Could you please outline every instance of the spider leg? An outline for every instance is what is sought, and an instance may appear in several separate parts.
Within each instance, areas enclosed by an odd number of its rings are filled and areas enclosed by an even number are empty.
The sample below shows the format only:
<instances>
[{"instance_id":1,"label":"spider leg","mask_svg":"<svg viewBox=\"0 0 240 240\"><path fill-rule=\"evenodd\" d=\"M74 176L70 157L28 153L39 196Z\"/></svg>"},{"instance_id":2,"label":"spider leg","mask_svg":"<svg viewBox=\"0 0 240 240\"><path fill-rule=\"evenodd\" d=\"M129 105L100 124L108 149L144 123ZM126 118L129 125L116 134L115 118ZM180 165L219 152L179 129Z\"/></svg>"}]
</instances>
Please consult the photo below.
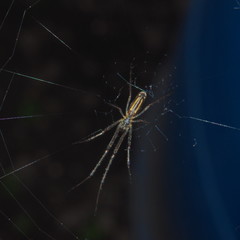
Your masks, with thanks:
<instances>
[{"instance_id":1,"label":"spider leg","mask_svg":"<svg viewBox=\"0 0 240 240\"><path fill-rule=\"evenodd\" d=\"M78 187L93 176L97 169L101 164L107 154L113 145L115 141L118 136L120 129L120 127L118 126L112 138L107 146L106 150L105 151L98 162L90 173L86 178L76 185L69 190L69 192L70 192Z\"/></svg>"},{"instance_id":2,"label":"spider leg","mask_svg":"<svg viewBox=\"0 0 240 240\"><path fill-rule=\"evenodd\" d=\"M105 180L106 176L108 172L112 162L116 155L125 137L128 132L128 130L126 130L121 136L115 147L113 151L113 153L106 168L105 167L105 171L102 178L98 192L96 201L96 205L94 215L96 215L99 199L100 193L102 189L103 184Z\"/></svg>"},{"instance_id":3,"label":"spider leg","mask_svg":"<svg viewBox=\"0 0 240 240\"><path fill-rule=\"evenodd\" d=\"M139 120L134 120L131 122L136 123L142 123L149 124L151 123L147 121L142 119L137 119Z\"/></svg>"},{"instance_id":4,"label":"spider leg","mask_svg":"<svg viewBox=\"0 0 240 240\"><path fill-rule=\"evenodd\" d=\"M130 126L128 138L127 154L127 164L129 176L130 183L132 182L131 177L130 161L130 150L131 146L132 134L132 126Z\"/></svg>"},{"instance_id":5,"label":"spider leg","mask_svg":"<svg viewBox=\"0 0 240 240\"><path fill-rule=\"evenodd\" d=\"M108 102L104 102L111 106L117 109L121 115L123 118L124 116L124 115L121 108L116 105L113 104Z\"/></svg>"},{"instance_id":6,"label":"spider leg","mask_svg":"<svg viewBox=\"0 0 240 240\"><path fill-rule=\"evenodd\" d=\"M102 135L113 128L115 126L121 121L121 119L117 121L105 128L106 129L100 130L89 135L89 136L82 140L72 143L73 145L81 143L88 142Z\"/></svg>"},{"instance_id":7,"label":"spider leg","mask_svg":"<svg viewBox=\"0 0 240 240\"><path fill-rule=\"evenodd\" d=\"M133 65L131 62L130 66L129 79L129 84L130 82L129 87L129 94L126 106L126 114L128 111L129 106L132 96L132 75Z\"/></svg>"},{"instance_id":8,"label":"spider leg","mask_svg":"<svg viewBox=\"0 0 240 240\"><path fill-rule=\"evenodd\" d=\"M140 116L148 110L149 108L158 103L164 99L168 96L172 94L170 93L161 97L155 101L146 106L142 111L133 117L134 119Z\"/></svg>"},{"instance_id":9,"label":"spider leg","mask_svg":"<svg viewBox=\"0 0 240 240\"><path fill-rule=\"evenodd\" d=\"M140 116L145 112L151 107L156 104L160 102L161 98L159 99L158 99L155 101L146 106L140 113L134 116L134 118L136 118Z\"/></svg>"}]
</instances>

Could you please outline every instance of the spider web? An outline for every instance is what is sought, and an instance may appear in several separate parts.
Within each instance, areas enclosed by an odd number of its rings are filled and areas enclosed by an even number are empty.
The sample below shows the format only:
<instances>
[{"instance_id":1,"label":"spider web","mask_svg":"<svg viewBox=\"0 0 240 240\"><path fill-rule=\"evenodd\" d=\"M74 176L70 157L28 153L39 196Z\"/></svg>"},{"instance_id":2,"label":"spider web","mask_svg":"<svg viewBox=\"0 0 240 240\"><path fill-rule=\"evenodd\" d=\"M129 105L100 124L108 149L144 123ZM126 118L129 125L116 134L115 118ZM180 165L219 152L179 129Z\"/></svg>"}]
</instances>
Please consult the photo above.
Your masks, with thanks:
<instances>
[{"instance_id":1,"label":"spider web","mask_svg":"<svg viewBox=\"0 0 240 240\"><path fill-rule=\"evenodd\" d=\"M77 197L72 204L68 204L64 194L78 181L83 172L84 165L74 158L89 159L95 158L91 152L91 147L84 151L80 151L75 148L64 150L66 146L72 148L68 144L80 139L79 135L85 136L90 132L89 127L94 124L94 130L100 128L101 124L97 125L91 112L106 100L98 94L101 82L93 81L93 78L106 80L99 69L104 68L104 75L109 66L105 64L100 68L97 62L102 62L101 58L94 62L88 55L95 54L94 42L89 45L87 53L83 51L86 45L86 39L83 48L78 48L81 44L75 42L71 32L75 27L75 16L69 18L68 24L59 22L51 23L45 12L52 6L45 6L40 2L34 2L30 3L14 1L10 3L6 1L2 15L1 35L2 55L1 61L2 95L1 117L2 127L1 133L3 158L2 163L2 190L3 194L2 205L6 211L1 210L1 216L5 219L1 236L5 239L22 237L24 239L38 238L57 239L64 234L67 239L77 239L79 235L91 235L93 231L103 235L96 225L96 218L87 226L88 230L72 231L78 226L84 226L86 219L86 209L90 207L82 202L83 195ZM61 154L62 158L74 162L70 167L65 165L64 160L59 160ZM116 59L111 58L118 70L126 76L120 69L120 64L116 64ZM40 15L44 16L44 24L34 16ZM55 179L62 179L58 183L62 190L54 184ZM98 27L98 31L104 31L101 20ZM63 177L69 178L71 183L67 185ZM66 39L76 51L66 43L62 39ZM65 11L58 10L58 14L64 15ZM100 51L99 55L105 56L106 52ZM81 30L79 34L84 34L84 29L77 27ZM63 25L60 31L55 26ZM78 211L82 214L73 214L72 211ZM56 29L57 35L49 29ZM119 93L118 88L112 95ZM39 167L38 162L42 162L44 164ZM15 171L7 177L7 173ZM50 14L53 19L52 9ZM96 184L92 183L96 190ZM98 147L100 153L102 148ZM78 74L74 75L77 69ZM103 33L94 33L95 35ZM50 160L44 163L46 159ZM34 12L37 7L38 11ZM70 25L72 29L68 29ZM28 167L29 171L25 171ZM119 181L117 177L115 181Z\"/></svg>"},{"instance_id":2,"label":"spider web","mask_svg":"<svg viewBox=\"0 0 240 240\"><path fill-rule=\"evenodd\" d=\"M101 152L105 145L93 146L84 146L82 150L69 144L106 125L106 118L96 123L96 117L93 111L104 103L106 95L115 102L116 93L119 93L118 85L119 79L114 81L104 79L107 72L115 66L120 73L127 79L126 63L121 64L121 60L115 60L115 56L125 57L120 47L113 52L105 50L111 46L106 40L102 49L96 47L96 42L100 42L102 36L108 31L105 19L100 19L96 17L95 21L91 21L86 13L90 10L97 16L100 7L85 1L79 7L82 17L77 13L71 14L75 6L63 5L65 8L56 3L5 1L1 15L2 19L0 29L1 41L1 91L2 95L1 116L2 157L1 164L2 173L1 184L2 199L0 212L2 216L4 229L0 236L4 239L14 238L33 239L75 239L94 236L109 236L104 231L111 229L111 225L100 223L115 217L105 216L99 219L88 218L89 209L93 209L94 197L88 188L97 190L99 178L84 189L87 193L75 194L68 197L65 192L80 180L79 176L83 176L88 168L88 164L84 165L84 160L96 159L94 152ZM182 103L181 99L178 103L167 101L162 110L160 116L155 117L157 124L160 117L166 114L173 114L175 119L196 120L201 122L234 130L239 131L236 127L191 116L180 115L173 108ZM155 123L144 136L149 135L152 130L157 131L165 141L169 139L168 135ZM117 207L119 194L106 196L102 201ZM92 29L92 37L98 39L91 42L86 34L88 27ZM111 181L118 183L123 180L120 174ZM198 147L197 138L193 138L192 147ZM127 55L130 63L135 49ZM6 177L7 173L17 168L17 172ZM113 192L113 187L109 185L105 192ZM116 86L116 92L107 87L111 85ZM124 46L127 40L120 36ZM91 203L86 203L85 199L93 199ZM112 17L108 10L104 8L100 11L105 11ZM62 18L69 11L68 19ZM106 56L110 59L111 64L107 63ZM149 143L156 150L154 142ZM103 84L106 89L100 89ZM124 223L119 229L124 229ZM151 47L155 43L148 43ZM104 108L102 112L108 112ZM97 55L96 60L92 58Z\"/></svg>"}]
</instances>

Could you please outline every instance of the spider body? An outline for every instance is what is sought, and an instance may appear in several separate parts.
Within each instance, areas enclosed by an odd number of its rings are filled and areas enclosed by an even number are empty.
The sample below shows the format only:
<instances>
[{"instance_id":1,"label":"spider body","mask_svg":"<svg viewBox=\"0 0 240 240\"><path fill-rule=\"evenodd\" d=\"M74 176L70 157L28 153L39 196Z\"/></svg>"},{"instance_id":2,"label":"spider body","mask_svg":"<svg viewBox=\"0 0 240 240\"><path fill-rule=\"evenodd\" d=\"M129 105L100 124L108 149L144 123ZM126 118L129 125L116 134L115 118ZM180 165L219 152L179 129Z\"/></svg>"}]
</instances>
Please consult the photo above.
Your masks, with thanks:
<instances>
[{"instance_id":1,"label":"spider body","mask_svg":"<svg viewBox=\"0 0 240 240\"><path fill-rule=\"evenodd\" d=\"M134 118L141 108L147 96L146 92L142 91L136 96L136 97L132 103L131 104L129 108L126 113L126 117L133 118Z\"/></svg>"},{"instance_id":2,"label":"spider body","mask_svg":"<svg viewBox=\"0 0 240 240\"><path fill-rule=\"evenodd\" d=\"M106 156L112 148L114 144L115 144L109 161L105 169L100 185L98 192L96 204L95 213L96 213L101 189L113 160L117 153L126 136L128 135L127 140L127 163L129 175L131 179L130 162L130 154L131 144L132 138L133 124L138 123L146 123L146 121L137 118L147 111L150 107L159 102L161 98L151 103L141 110L144 102L148 94L143 90L139 92L132 102L132 89L131 72L130 70L129 93L128 99L126 104L125 115L121 108L113 104L107 103L118 110L122 117L121 118L104 129L98 131L98 133L93 134L89 137L84 140L73 143L76 144L86 142L88 142L104 134L116 126L116 129L113 135L104 152L99 160L93 169L88 176L81 182L75 186L71 190L76 188L84 182L92 177L98 168L102 163Z\"/></svg>"},{"instance_id":3,"label":"spider body","mask_svg":"<svg viewBox=\"0 0 240 240\"><path fill-rule=\"evenodd\" d=\"M131 126L132 126L131 119L129 118L124 119L124 117L119 124L119 127L121 131L128 131Z\"/></svg>"},{"instance_id":4,"label":"spider body","mask_svg":"<svg viewBox=\"0 0 240 240\"><path fill-rule=\"evenodd\" d=\"M128 131L132 126L132 122L133 122L135 117L141 108L147 96L146 92L142 91L141 91L132 102L128 110L126 110L126 114L122 119L120 122L119 126L121 130L126 131Z\"/></svg>"}]
</instances>

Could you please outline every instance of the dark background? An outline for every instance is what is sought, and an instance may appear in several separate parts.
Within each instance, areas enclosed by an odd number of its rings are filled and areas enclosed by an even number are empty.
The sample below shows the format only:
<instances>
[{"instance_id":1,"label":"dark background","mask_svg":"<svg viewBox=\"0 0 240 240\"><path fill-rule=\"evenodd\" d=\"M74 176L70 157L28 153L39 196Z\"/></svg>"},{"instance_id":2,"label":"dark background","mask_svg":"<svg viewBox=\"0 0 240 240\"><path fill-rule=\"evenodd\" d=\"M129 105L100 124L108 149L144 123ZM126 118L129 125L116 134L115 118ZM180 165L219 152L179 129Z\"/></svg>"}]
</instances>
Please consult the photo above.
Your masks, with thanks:
<instances>
[{"instance_id":1,"label":"dark background","mask_svg":"<svg viewBox=\"0 0 240 240\"><path fill-rule=\"evenodd\" d=\"M14 77L1 113L1 118L43 114L43 117L1 121L1 126L15 169L42 157L48 156L39 162L18 172L18 176L31 190L47 209L82 239L238 239L239 235L239 168L238 131L227 129L179 118L170 114L160 116L166 106L181 115L193 116L239 127L238 99L239 25L239 14L236 3L196 1L142 1L41 1L26 13L13 57L4 68L81 90L72 90L43 83L19 76ZM105 104L103 100L115 102L124 109L128 94L128 85L117 76L117 71L128 80L130 63L133 63L137 86L145 89L152 85L154 97L148 97L147 104L171 91L170 95L143 117L152 123L135 132L131 152L133 175L133 184L129 184L126 163L126 141L122 146L109 172L100 197L99 210L94 218L95 200L104 169L104 165L93 178L69 194L68 190L87 176L102 154L113 132L91 142L72 146L72 143L99 129L104 128L120 117L118 113ZM6 214L30 239L47 239L47 235L38 230L39 226L56 239L74 239L39 204L14 176L4 178L3 182L36 223L31 220L1 185L1 223L0 238L5 239L26 239L7 218ZM5 63L12 52L24 10L33 3L19 0L14 3L0 33L1 66ZM1 71L1 95L3 99L12 74ZM6 173L12 170L3 142L1 148L1 162ZM5 17L10 1L1 1L1 19ZM155 124L168 136L168 141L155 129ZM53 34L70 46L71 50L64 46ZM47 31L36 21L39 21L54 34ZM134 95L139 91L134 89Z\"/></svg>"}]
</instances>

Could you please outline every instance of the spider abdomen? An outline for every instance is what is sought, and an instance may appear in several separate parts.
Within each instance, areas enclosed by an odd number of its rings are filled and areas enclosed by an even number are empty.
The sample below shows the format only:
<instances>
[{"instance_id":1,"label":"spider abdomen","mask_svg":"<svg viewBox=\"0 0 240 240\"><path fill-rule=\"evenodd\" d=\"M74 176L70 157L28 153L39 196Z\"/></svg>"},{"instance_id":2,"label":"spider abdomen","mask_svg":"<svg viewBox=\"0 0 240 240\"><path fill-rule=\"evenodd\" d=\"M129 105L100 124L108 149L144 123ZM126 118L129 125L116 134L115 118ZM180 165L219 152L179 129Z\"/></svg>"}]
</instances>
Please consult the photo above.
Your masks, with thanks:
<instances>
[{"instance_id":1,"label":"spider abdomen","mask_svg":"<svg viewBox=\"0 0 240 240\"><path fill-rule=\"evenodd\" d=\"M145 91L141 91L132 102L126 114L126 116L130 118L134 118L134 116L138 113L141 108L143 103L145 100L147 96L146 92Z\"/></svg>"}]
</instances>

